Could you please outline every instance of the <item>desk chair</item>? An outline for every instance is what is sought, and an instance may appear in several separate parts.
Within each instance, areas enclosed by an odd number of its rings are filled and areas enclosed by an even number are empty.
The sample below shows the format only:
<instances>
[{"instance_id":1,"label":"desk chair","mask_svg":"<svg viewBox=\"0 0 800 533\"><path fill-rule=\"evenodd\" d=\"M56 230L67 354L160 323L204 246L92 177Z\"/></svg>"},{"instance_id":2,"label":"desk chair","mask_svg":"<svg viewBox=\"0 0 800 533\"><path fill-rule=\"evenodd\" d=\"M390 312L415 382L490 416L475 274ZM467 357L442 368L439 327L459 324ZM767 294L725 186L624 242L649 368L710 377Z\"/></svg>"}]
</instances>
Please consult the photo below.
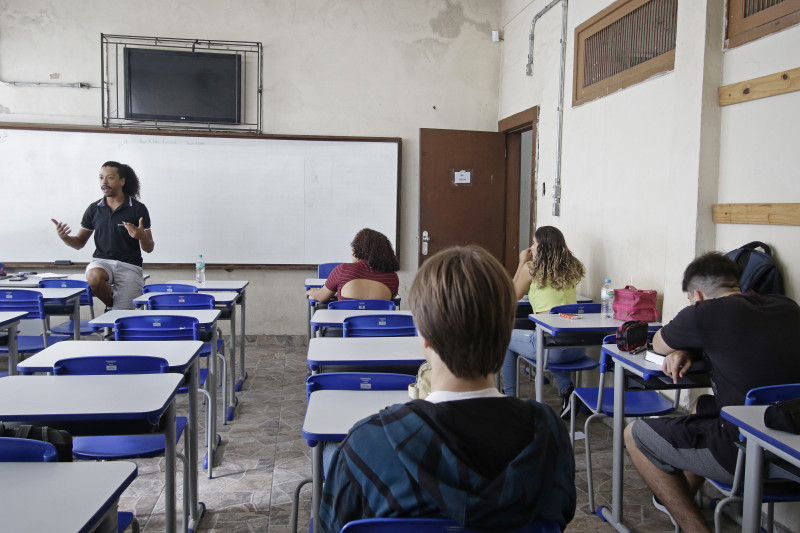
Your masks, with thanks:
<instances>
[{"instance_id":1,"label":"desk chair","mask_svg":"<svg viewBox=\"0 0 800 533\"><path fill-rule=\"evenodd\" d=\"M473 533L476 531L458 526L454 521L443 519L415 518L372 518L353 521L346 524L340 533ZM556 522L535 522L509 531L508 533L560 533L560 528Z\"/></svg>"},{"instance_id":2,"label":"desk chair","mask_svg":"<svg viewBox=\"0 0 800 533\"><path fill-rule=\"evenodd\" d=\"M115 340L151 340L158 341L181 340L202 340L199 335L198 321L195 317L167 315L149 315L145 316L130 316L117 319L114 326L115 334ZM199 391L206 397L206 433L211 426L210 395L201 384ZM213 456L213 451L209 446L204 464ZM184 386L179 389L179 393L188 394L188 386ZM217 435L217 446L221 440L221 436ZM207 378L208 373L206 368L205 374ZM208 437L205 442L209 442Z\"/></svg>"},{"instance_id":3,"label":"desk chair","mask_svg":"<svg viewBox=\"0 0 800 533\"><path fill-rule=\"evenodd\" d=\"M332 262L328 263L323 263L318 265L317 270L317 278L324 279L328 277L333 269L337 266L343 263L340 262Z\"/></svg>"},{"instance_id":4,"label":"desk chair","mask_svg":"<svg viewBox=\"0 0 800 533\"><path fill-rule=\"evenodd\" d=\"M165 452L165 439L163 434L137 434L133 435L117 435L82 437L73 437L73 456L78 459L99 461L153 458L162 456ZM90 356L73 358L57 361L54 365L54 375L101 375L165 373L168 368L168 362L163 358L144 356L121 356L113 357ZM188 520L188 461L184 455L176 451L176 456L183 464L183 531L186 531ZM120 532L124 531L128 523L133 523L133 531L138 532L139 528L131 513L119 513L118 518ZM181 436L187 424L187 417L176 417L176 443L180 441ZM184 446L188 449L189 444L184 438Z\"/></svg>"},{"instance_id":5,"label":"desk chair","mask_svg":"<svg viewBox=\"0 0 800 533\"><path fill-rule=\"evenodd\" d=\"M766 530L771 533L774 527L774 502L793 502L800 501L800 472L791 465L769 453L765 453L764 483L763 488L762 503L768 503ZM743 501L742 495L744 480L745 449L743 445L746 439L740 435L740 440L733 484L729 485L710 479L708 480L727 497L718 501L712 500L710 505L714 508L715 528L716 533L721 533L722 529L720 519L723 508L730 503ZM745 405L767 405L774 402L800 398L800 384L789 384L762 387L751 389L746 396Z\"/></svg>"},{"instance_id":6,"label":"desk chair","mask_svg":"<svg viewBox=\"0 0 800 533\"><path fill-rule=\"evenodd\" d=\"M68 336L49 335L45 310L41 293L35 291L20 289L1 289L0 294L0 311L21 312L28 312L27 316L21 320L37 319L41 321L43 336L18 335L18 355L37 353L51 344L72 338ZM8 354L8 346L4 345L0 347L0 354Z\"/></svg>"},{"instance_id":7,"label":"desk chair","mask_svg":"<svg viewBox=\"0 0 800 533\"><path fill-rule=\"evenodd\" d=\"M416 336L417 334L411 315L389 313L384 315L367 315L346 317L343 321L343 337L371 337L394 336Z\"/></svg>"},{"instance_id":8,"label":"desk chair","mask_svg":"<svg viewBox=\"0 0 800 533\"><path fill-rule=\"evenodd\" d=\"M149 284L147 285L143 285L142 292L144 294L151 292L170 292L193 293L197 293L199 289L195 286L186 284Z\"/></svg>"},{"instance_id":9,"label":"desk chair","mask_svg":"<svg viewBox=\"0 0 800 533\"><path fill-rule=\"evenodd\" d=\"M591 422L602 417L614 417L613 402L614 392L613 387L604 387L606 371L613 371L613 360L608 354L602 352L600 363L600 378L598 387L585 387L575 388L570 398L570 441L574 448L576 402L579 401L588 408L591 412L584 425L589 508L591 513L595 512L589 428ZM680 390L676 394L675 400L671 402L654 390L625 391L625 417L632 418L639 418L649 416L660 416L674 411L679 406ZM611 334L603 339L603 344L616 343L616 335Z\"/></svg>"},{"instance_id":10,"label":"desk chair","mask_svg":"<svg viewBox=\"0 0 800 533\"><path fill-rule=\"evenodd\" d=\"M401 374L379 373L343 372L341 373L317 374L309 376L306 381L307 401L313 391L323 390L407 390L409 385L416 382L416 376ZM290 533L296 533L298 516L300 491L304 485L312 482L313 478L305 478L298 483L293 494L290 522ZM322 444L317 441L307 440L308 446L313 447ZM369 380L370 388L364 389L364 381Z\"/></svg>"},{"instance_id":11,"label":"desk chair","mask_svg":"<svg viewBox=\"0 0 800 533\"><path fill-rule=\"evenodd\" d=\"M9 437L0 437L0 462L57 462L58 460L56 449L54 445L48 442L30 439L26 439Z\"/></svg>"},{"instance_id":12,"label":"desk chair","mask_svg":"<svg viewBox=\"0 0 800 533\"><path fill-rule=\"evenodd\" d=\"M163 294L152 296L148 302L148 309L153 310L198 310L207 309L212 310L216 307L213 295L201 293L185 293L177 292L173 294ZM225 343L222 339L221 329L217 328L218 333L217 348L217 355L220 365L220 378L222 389L222 397L227 399L227 364L225 356ZM208 357L211 353L211 347L209 343L211 339L211 332L199 331L199 337L204 343L199 354L200 357ZM201 386L205 385L209 369L200 369L199 378ZM187 393L186 388L182 387L178 392ZM223 417L223 426L227 421L227 417Z\"/></svg>"},{"instance_id":13,"label":"desk chair","mask_svg":"<svg viewBox=\"0 0 800 533\"><path fill-rule=\"evenodd\" d=\"M89 308L92 320L95 318L93 296L90 288L88 282L79 280L63 279L53 279L51 280L41 280L38 284L38 288L84 288L85 290L80 299L80 306ZM71 318L66 322L49 327L49 331L54 334L61 335L72 335L74 330L72 315L73 311L72 305L64 306L57 304L45 304L45 310L48 315L66 315ZM94 328L89 325L88 320L81 320L79 325L81 336L96 335L102 339L102 335L101 331Z\"/></svg>"},{"instance_id":14,"label":"desk chair","mask_svg":"<svg viewBox=\"0 0 800 533\"><path fill-rule=\"evenodd\" d=\"M366 310L395 310L395 302L390 300L372 299L352 299L348 300L340 300L329 302L328 309Z\"/></svg>"},{"instance_id":15,"label":"desk chair","mask_svg":"<svg viewBox=\"0 0 800 533\"><path fill-rule=\"evenodd\" d=\"M547 363L546 368L552 371L570 372L574 375L578 372L592 370L598 367L599 363L587 355L575 361L567 363ZM558 338L545 338L544 350L565 347L572 347L586 345L588 340L597 334L589 333L576 333L573 335L569 335ZM585 304L566 304L550 308L550 314L569 313L573 314L594 313L601 313L601 303L587 303ZM521 362L531 369L535 368L536 364L535 356L530 357L518 355L517 361L516 390L519 391L519 363ZM572 380L574 384L577 380Z\"/></svg>"}]
</instances>

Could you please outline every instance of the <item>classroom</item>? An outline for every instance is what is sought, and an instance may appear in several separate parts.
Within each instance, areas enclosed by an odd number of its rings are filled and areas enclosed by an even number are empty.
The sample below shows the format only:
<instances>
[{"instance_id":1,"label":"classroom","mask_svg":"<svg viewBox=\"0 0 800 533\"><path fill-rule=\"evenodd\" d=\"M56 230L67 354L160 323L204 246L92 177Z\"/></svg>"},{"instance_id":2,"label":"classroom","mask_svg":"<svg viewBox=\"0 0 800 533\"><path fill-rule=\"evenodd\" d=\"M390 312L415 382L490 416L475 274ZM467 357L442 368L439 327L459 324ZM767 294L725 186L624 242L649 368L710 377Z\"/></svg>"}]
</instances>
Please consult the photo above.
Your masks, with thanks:
<instances>
[{"instance_id":1,"label":"classroom","mask_svg":"<svg viewBox=\"0 0 800 533\"><path fill-rule=\"evenodd\" d=\"M800 301L800 249L796 232L800 224L796 119L800 115L797 52L800 48L800 4L795 0L780 1L788 15L763 32L731 38L728 7L744 3L737 0L652 0L677 6L671 62L658 70L638 69L640 77L589 95L576 90L579 33L586 23L649 3L643 0L552 1L548 0L355 0L233 1L0 0L0 144L20 126L101 129L103 122L101 35L258 42L262 44L259 133L284 139L398 140L395 212L387 226L400 262L398 295L405 302L427 245L440 250L436 232L422 224L448 201L423 193L427 135L446 130L500 134L507 192L496 209L443 216L445 225L468 228L497 222L502 227L496 245L504 265L513 272L520 249L529 246L532 228L557 226L587 270L577 293L597 298L606 277L617 287L629 285L658 291L659 319L665 324L688 304L680 282L685 266L696 256L711 250L727 252L754 240L769 244L783 272L786 297ZM290 245L276 236L289 231L276 220L240 238L236 226L261 218L260 188L247 170L270 162L247 159L247 164L226 163L234 172L194 187L191 176L169 190L173 201L211 206L215 194L241 202L179 219L156 211L148 191L159 181L172 181L194 162L174 160L161 176L157 165L142 174L142 201L150 207L156 250L169 234L220 226L215 243L229 238L249 253L232 261L213 252L216 245L189 245L179 254L144 268L153 282L193 278L196 253L205 253L208 279L248 281L245 342L282 347L305 358L309 309L298 288L316 275L316 263L349 260L350 231L339 250L325 249L323 259L297 259ZM10 169L0 162L3 199L16 207L0 210L0 259L8 270L54 270L43 261L69 260L82 265L90 260L92 246L73 252L58 242L49 217L65 218L75 228L86 205L97 196L96 173L102 161L118 159L114 153L80 154L95 166L63 169L63 161L25 159ZM2 249L26 247L15 240L21 206L38 202L17 196L29 190L62 211L38 220L52 240L53 253L48 259L7 257ZM774 515L780 531L800 531L800 504L779 504ZM713 213L721 204L748 204L750 218L728 222ZM60 189L60 175L84 176L89 192ZM766 77L767 94L749 98L739 85ZM261 261L258 249L286 249ZM337 206L338 195L328 205L313 208L318 215ZM452 172L471 168L454 157ZM159 157L168 161L170 144L163 144ZM137 172L152 163L130 160ZM157 139L172 139L169 132L150 132ZM685 394L681 407L688 408L693 394ZM248 132L231 141L243 146ZM780 203L795 207L787 214L780 210ZM723 95L735 92L737 97L723 103ZM611 530L595 518L597 530Z\"/></svg>"}]
</instances>

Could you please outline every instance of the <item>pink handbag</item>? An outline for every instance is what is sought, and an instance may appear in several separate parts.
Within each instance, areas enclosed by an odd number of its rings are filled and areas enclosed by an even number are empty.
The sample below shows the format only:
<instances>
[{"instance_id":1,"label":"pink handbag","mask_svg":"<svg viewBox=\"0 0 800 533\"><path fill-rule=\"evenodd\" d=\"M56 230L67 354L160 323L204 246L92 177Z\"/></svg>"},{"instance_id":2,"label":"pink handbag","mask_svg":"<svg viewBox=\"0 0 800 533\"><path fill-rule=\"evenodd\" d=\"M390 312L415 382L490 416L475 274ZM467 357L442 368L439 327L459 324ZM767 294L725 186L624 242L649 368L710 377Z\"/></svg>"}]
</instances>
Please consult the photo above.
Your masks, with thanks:
<instances>
[{"instance_id":1,"label":"pink handbag","mask_svg":"<svg viewBox=\"0 0 800 533\"><path fill-rule=\"evenodd\" d=\"M658 315L656 306L657 296L657 291L653 290L638 290L633 286L629 285L622 289L614 289L614 300L613 304L614 318L625 321L634 320L641 320L647 322L652 322L657 321Z\"/></svg>"}]
</instances>

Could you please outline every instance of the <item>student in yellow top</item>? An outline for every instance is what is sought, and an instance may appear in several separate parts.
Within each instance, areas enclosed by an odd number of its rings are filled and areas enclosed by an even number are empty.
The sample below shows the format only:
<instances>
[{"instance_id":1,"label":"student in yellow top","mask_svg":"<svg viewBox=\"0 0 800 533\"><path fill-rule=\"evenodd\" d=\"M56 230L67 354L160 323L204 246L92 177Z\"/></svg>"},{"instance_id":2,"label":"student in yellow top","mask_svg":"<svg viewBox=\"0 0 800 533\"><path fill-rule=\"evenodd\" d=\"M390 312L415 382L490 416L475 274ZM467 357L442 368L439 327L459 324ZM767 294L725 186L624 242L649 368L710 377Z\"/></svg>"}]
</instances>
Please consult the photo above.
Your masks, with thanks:
<instances>
[{"instance_id":1,"label":"student in yellow top","mask_svg":"<svg viewBox=\"0 0 800 533\"><path fill-rule=\"evenodd\" d=\"M576 286L585 274L585 267L570 251L560 230L551 226L544 226L537 229L534 235L532 246L520 253L520 261L513 280L517 298L521 298L527 293L534 313L548 313L553 306L576 303ZM516 396L517 355L534 357L536 352L536 338L535 331L514 329L502 369L505 394ZM558 384L562 400L562 416L567 415L569 408L569 397L573 388L568 372L552 372ZM564 363L580 359L584 354L583 349L577 348L549 350L548 361L552 363Z\"/></svg>"}]
</instances>

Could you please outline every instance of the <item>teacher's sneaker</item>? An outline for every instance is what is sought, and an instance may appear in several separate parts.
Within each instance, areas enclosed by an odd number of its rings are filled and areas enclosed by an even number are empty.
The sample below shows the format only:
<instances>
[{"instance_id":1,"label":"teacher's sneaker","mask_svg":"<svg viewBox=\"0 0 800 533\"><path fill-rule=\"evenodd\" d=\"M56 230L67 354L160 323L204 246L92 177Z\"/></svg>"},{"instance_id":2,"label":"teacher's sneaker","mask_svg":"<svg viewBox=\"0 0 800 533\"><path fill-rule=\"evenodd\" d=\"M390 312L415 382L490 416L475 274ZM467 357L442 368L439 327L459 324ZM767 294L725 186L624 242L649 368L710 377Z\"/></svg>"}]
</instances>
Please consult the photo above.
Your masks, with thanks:
<instances>
[{"instance_id":1,"label":"teacher's sneaker","mask_svg":"<svg viewBox=\"0 0 800 533\"><path fill-rule=\"evenodd\" d=\"M679 526L669 511L663 503L657 498L655 494L653 494L653 504L656 509L662 512L668 516L674 526L677 527Z\"/></svg>"}]
</instances>

